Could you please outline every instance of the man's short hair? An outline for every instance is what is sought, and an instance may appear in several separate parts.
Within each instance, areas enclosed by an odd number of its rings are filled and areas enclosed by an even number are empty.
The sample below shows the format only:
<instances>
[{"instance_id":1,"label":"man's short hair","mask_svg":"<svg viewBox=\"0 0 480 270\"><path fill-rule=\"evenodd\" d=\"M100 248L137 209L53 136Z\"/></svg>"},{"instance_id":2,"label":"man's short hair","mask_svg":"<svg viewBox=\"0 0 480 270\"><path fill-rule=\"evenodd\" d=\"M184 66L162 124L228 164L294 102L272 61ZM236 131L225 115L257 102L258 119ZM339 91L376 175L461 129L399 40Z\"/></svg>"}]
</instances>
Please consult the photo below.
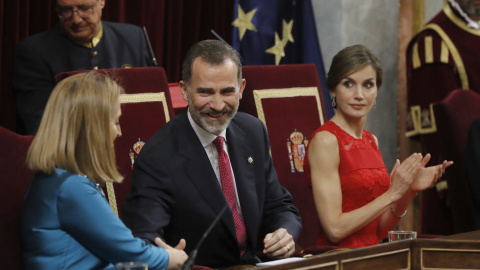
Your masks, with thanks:
<instances>
[{"instance_id":1,"label":"man's short hair","mask_svg":"<svg viewBox=\"0 0 480 270\"><path fill-rule=\"evenodd\" d=\"M182 67L182 79L184 83L188 86L190 80L192 75L193 64L195 60L200 57L207 63L215 65L219 65L223 63L226 59L230 59L236 64L237 68L237 74L239 85L242 80L242 68L241 57L238 52L225 42L218 40L203 40L192 46L188 51L184 60Z\"/></svg>"}]
</instances>

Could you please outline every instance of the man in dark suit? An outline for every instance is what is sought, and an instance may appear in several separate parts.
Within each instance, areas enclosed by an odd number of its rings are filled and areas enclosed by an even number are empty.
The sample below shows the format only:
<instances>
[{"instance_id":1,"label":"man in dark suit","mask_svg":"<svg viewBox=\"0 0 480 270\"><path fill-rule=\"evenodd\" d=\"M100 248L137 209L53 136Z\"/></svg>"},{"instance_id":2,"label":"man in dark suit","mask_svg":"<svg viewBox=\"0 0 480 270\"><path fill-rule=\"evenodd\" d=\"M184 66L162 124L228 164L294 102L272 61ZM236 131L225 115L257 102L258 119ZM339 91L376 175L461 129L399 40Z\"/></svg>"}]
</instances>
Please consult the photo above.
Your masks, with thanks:
<instances>
[{"instance_id":1,"label":"man in dark suit","mask_svg":"<svg viewBox=\"0 0 480 270\"><path fill-rule=\"evenodd\" d=\"M23 40L16 46L14 59L13 86L17 112L17 133L32 135L36 133L47 101L54 86L54 76L65 71L117 68L140 67L148 66L149 56L146 46L145 38L141 29L134 25L101 21L102 11L105 5L105 0L57 0L56 9L59 19L59 24L47 31L34 35Z\"/></svg>"},{"instance_id":2,"label":"man in dark suit","mask_svg":"<svg viewBox=\"0 0 480 270\"><path fill-rule=\"evenodd\" d=\"M126 225L130 227L135 235L151 242L159 235L170 245L174 245L184 237L187 243L186 252L192 251L208 227L226 204L230 207L221 217L220 221L213 229L199 250L195 264L217 268L259 262L255 252L260 251L271 259L287 258L293 254L301 228L300 216L287 190L280 186L269 152L269 139L265 128L259 119L237 111L246 82L242 77L242 69L240 57L234 49L224 42L215 40L206 40L198 43L189 50L183 65L181 87L183 98L189 102L187 111L174 118L146 143L134 164L132 188L122 206L122 217ZM230 191L226 179L232 170L233 185ZM223 146L228 154L229 165L225 168Z\"/></svg>"}]
</instances>

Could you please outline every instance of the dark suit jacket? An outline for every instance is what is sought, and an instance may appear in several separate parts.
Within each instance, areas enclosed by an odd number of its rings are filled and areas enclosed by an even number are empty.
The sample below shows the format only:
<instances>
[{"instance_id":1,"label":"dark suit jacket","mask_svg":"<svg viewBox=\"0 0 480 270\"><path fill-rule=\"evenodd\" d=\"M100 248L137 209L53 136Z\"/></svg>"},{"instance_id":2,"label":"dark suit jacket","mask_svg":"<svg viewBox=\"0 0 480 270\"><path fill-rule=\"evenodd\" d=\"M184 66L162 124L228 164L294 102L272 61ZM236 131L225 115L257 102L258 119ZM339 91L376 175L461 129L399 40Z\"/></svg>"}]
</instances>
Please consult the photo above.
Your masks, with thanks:
<instances>
[{"instance_id":1,"label":"dark suit jacket","mask_svg":"<svg viewBox=\"0 0 480 270\"><path fill-rule=\"evenodd\" d=\"M103 29L103 36L95 48L88 48L75 44L63 33L58 25L47 31L28 37L17 44L15 51L13 77L13 89L15 97L17 113L17 133L32 135L36 133L48 99L54 87L54 76L62 72L80 70L92 70L95 66L99 69L120 68L126 65L133 67L143 67L148 66L149 55L146 46L145 38L140 27L127 24L102 21Z\"/></svg>"},{"instance_id":2,"label":"dark suit jacket","mask_svg":"<svg viewBox=\"0 0 480 270\"><path fill-rule=\"evenodd\" d=\"M207 155L191 125L186 112L173 119L146 143L134 165L131 191L122 205L122 217L126 225L131 228L135 236L153 241L156 236L162 236L168 244L175 246L181 238L185 238L187 243L186 253L190 253L215 217L227 203ZM285 228L297 240L301 229L300 213L292 203L292 199L287 190L280 186L269 152L269 142L266 131L261 121L248 114L238 112L231 122L226 133L230 159L234 173L241 207L247 231L248 243L247 250L240 260L239 251L232 212L228 209L203 243L194 264L212 267L222 267L254 262L257 248L263 248L263 237L279 228ZM253 164L248 162L249 157L253 157Z\"/></svg>"},{"instance_id":3,"label":"dark suit jacket","mask_svg":"<svg viewBox=\"0 0 480 270\"><path fill-rule=\"evenodd\" d=\"M467 178L472 196L475 205L477 216L477 229L480 229L480 117L477 117L471 125L469 129L468 139L465 151L466 152L465 161L467 174Z\"/></svg>"}]
</instances>

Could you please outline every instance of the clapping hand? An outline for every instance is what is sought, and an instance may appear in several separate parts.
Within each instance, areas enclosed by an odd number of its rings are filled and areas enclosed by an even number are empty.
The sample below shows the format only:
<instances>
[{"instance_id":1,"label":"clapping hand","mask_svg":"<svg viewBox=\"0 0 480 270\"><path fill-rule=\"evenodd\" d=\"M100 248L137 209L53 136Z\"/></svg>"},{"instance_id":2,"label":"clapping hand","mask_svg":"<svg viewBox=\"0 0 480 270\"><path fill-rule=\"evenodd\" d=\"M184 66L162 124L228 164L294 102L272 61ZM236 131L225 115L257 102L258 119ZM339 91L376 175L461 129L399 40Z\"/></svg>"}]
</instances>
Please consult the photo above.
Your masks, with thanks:
<instances>
[{"instance_id":1,"label":"clapping hand","mask_svg":"<svg viewBox=\"0 0 480 270\"><path fill-rule=\"evenodd\" d=\"M411 186L411 191L422 191L429 188L433 187L437 181L442 175L445 171L445 169L453 164L453 161L445 161L441 164L429 167L425 167L432 155L427 154L421 162L421 166L418 170L413 182Z\"/></svg>"}]
</instances>

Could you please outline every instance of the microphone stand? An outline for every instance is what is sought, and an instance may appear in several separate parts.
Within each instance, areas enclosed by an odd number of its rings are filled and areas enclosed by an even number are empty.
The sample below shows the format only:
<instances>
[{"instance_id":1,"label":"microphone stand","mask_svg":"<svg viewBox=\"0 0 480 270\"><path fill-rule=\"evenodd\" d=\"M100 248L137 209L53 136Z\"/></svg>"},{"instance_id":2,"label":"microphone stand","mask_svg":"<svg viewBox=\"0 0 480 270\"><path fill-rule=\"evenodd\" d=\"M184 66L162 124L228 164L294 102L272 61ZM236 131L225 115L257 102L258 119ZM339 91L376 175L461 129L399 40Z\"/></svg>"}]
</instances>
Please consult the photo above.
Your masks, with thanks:
<instances>
[{"instance_id":1,"label":"microphone stand","mask_svg":"<svg viewBox=\"0 0 480 270\"><path fill-rule=\"evenodd\" d=\"M145 25L143 28L144 33L147 43L152 59L151 66L158 66L153 50L153 49L151 45L149 37Z\"/></svg>"},{"instance_id":2,"label":"microphone stand","mask_svg":"<svg viewBox=\"0 0 480 270\"><path fill-rule=\"evenodd\" d=\"M189 254L189 257L182 267L181 270L190 270L193 265L198 252L199 248L210 232L215 225L219 220L228 207L228 204L223 207L223 208L216 217L205 232L204 233L202 237L197 244L197 245L193 251Z\"/></svg>"}]
</instances>

